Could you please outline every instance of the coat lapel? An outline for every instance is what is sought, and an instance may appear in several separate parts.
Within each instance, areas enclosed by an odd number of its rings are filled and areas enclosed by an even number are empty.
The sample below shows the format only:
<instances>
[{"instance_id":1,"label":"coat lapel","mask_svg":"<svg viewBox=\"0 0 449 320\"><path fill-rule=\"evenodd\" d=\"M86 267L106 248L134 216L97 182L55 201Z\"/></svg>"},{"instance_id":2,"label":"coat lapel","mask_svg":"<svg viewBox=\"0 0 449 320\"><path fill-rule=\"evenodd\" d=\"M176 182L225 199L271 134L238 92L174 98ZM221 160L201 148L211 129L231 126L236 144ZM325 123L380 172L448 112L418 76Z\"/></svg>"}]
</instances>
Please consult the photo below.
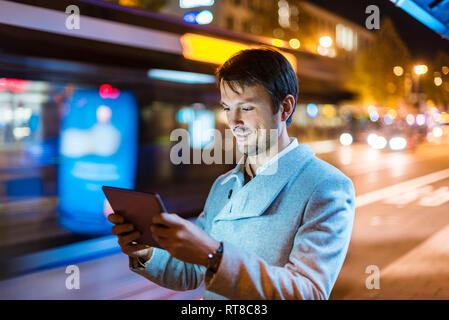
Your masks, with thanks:
<instances>
[{"instance_id":1,"label":"coat lapel","mask_svg":"<svg viewBox=\"0 0 449 320\"><path fill-rule=\"evenodd\" d=\"M228 182L234 178L233 182L236 189L239 189L227 203L216 217L215 220L231 220L259 216L264 213L269 206L273 202L290 179L295 176L297 172L303 168L310 159L314 156L314 153L307 144L301 144L283 156L276 162L258 175L241 188L240 185L243 180L243 174L240 170L241 163L239 163L233 171L230 176L226 177L223 183L229 190Z\"/></svg>"}]
</instances>

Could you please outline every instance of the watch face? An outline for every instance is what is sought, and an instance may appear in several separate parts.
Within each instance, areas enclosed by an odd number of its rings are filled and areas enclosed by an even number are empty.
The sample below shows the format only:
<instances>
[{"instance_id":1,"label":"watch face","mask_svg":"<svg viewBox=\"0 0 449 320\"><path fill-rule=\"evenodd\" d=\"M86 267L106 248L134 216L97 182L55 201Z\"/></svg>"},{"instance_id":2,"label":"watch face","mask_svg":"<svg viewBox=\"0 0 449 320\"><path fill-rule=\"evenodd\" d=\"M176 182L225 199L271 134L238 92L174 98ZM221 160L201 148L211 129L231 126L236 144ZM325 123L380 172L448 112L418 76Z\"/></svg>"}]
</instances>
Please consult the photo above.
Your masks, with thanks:
<instances>
[{"instance_id":1,"label":"watch face","mask_svg":"<svg viewBox=\"0 0 449 320\"><path fill-rule=\"evenodd\" d=\"M221 241L219 249L216 252L208 254L208 257L209 259L207 268L214 273L218 270L219 264L220 264L223 251L223 244Z\"/></svg>"}]
</instances>

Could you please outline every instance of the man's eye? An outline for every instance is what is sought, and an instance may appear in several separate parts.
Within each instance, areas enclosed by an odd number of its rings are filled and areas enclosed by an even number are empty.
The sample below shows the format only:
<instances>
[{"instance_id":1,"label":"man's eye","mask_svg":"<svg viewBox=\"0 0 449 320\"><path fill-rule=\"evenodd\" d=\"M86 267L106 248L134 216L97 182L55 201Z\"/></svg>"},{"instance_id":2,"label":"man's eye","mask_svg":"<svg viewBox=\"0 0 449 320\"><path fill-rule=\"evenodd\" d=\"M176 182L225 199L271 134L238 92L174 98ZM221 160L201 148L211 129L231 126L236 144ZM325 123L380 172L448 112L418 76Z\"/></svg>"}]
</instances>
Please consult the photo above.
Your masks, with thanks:
<instances>
[{"instance_id":1,"label":"man's eye","mask_svg":"<svg viewBox=\"0 0 449 320\"><path fill-rule=\"evenodd\" d=\"M228 111L231 110L227 107L223 107L223 111Z\"/></svg>"},{"instance_id":2,"label":"man's eye","mask_svg":"<svg viewBox=\"0 0 449 320\"><path fill-rule=\"evenodd\" d=\"M247 111L251 111L255 108L249 107L245 108L244 108L241 110Z\"/></svg>"}]
</instances>

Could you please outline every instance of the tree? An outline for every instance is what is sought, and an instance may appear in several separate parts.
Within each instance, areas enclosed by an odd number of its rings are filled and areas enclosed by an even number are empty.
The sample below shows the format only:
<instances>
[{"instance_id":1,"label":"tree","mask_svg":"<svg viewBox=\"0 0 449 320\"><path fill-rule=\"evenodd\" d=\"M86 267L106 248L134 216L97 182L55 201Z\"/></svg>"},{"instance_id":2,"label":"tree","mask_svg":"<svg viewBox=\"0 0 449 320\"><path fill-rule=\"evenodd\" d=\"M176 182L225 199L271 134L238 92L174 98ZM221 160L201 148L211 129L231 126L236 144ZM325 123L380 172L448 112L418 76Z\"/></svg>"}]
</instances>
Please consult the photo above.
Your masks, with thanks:
<instances>
[{"instance_id":1,"label":"tree","mask_svg":"<svg viewBox=\"0 0 449 320\"><path fill-rule=\"evenodd\" d=\"M312 52L316 52L316 49L318 41L318 37L319 33L318 32L319 28L318 24L318 20L311 15L304 7L304 1L298 1L299 15L299 29L296 36L300 39L302 47Z\"/></svg>"},{"instance_id":2,"label":"tree","mask_svg":"<svg viewBox=\"0 0 449 320\"><path fill-rule=\"evenodd\" d=\"M382 19L380 29L375 31L375 38L371 47L360 53L355 62L349 86L357 95L359 102L366 104L375 104L376 106L385 107L396 109L399 104L403 101L406 94L406 80L407 72L411 72L411 63L410 54L406 46L399 36L391 19L389 17ZM404 72L399 76L395 75L393 71L395 66L400 66Z\"/></svg>"},{"instance_id":3,"label":"tree","mask_svg":"<svg viewBox=\"0 0 449 320\"><path fill-rule=\"evenodd\" d=\"M445 106L446 109L449 108L449 56L446 52L438 51L431 65L429 66L427 74L423 79L423 89L428 99L430 99L437 105L441 106ZM441 79L441 82L437 79Z\"/></svg>"}]
</instances>

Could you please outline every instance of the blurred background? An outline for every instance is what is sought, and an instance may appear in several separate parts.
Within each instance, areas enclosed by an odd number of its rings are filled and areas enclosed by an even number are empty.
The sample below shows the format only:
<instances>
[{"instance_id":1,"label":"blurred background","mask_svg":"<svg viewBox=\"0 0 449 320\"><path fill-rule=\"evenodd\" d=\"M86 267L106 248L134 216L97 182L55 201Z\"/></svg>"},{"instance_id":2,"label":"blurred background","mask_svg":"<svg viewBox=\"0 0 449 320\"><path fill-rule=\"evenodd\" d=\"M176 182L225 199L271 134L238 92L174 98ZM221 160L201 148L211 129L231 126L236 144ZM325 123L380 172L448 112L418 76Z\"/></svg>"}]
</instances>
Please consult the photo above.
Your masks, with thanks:
<instances>
[{"instance_id":1,"label":"blurred background","mask_svg":"<svg viewBox=\"0 0 449 320\"><path fill-rule=\"evenodd\" d=\"M299 97L289 134L310 145L319 157L340 169L352 179L356 188L357 206L353 235L347 257L331 299L448 299L449 219L449 2L444 0L313 1L289 0L272 1L258 0L86 0L0 1L0 299L198 299L203 291L175 292L161 288L129 271L127 259L120 251L106 218L111 211L101 190L103 185L159 192L169 211L193 220L201 212L213 181L221 174L233 168L235 164L172 164L169 151L178 142L170 140L173 129L182 128L190 131L190 152L201 151L214 144L212 136L201 133L213 128L223 133L228 126L221 110L214 74L216 68L238 50L263 45L280 50L293 65L299 80ZM66 265L78 265L81 273L81 289L66 289ZM380 288L375 283L376 270L380 270ZM380 28L368 28L378 20Z\"/></svg>"}]
</instances>

